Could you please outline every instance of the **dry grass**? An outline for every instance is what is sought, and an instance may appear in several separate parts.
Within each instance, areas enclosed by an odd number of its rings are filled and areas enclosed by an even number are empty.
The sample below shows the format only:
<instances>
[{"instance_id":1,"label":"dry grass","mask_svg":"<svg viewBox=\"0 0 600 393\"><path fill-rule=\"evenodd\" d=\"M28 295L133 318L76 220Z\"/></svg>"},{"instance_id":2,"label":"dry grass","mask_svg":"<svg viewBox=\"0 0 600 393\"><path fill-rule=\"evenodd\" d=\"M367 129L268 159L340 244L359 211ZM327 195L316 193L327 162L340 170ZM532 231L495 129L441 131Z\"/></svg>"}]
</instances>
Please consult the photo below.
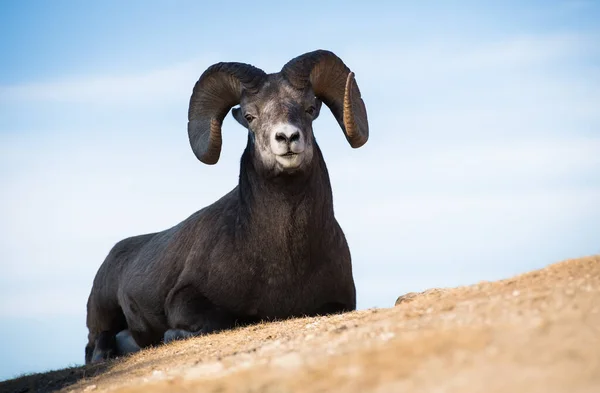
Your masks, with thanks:
<instances>
[{"instance_id":1,"label":"dry grass","mask_svg":"<svg viewBox=\"0 0 600 393\"><path fill-rule=\"evenodd\" d=\"M600 392L600 255L561 262L508 280L449 289L436 289L400 297L394 308L362 311L328 317L299 319L253 326L147 350L130 357L101 366L74 369L30 376L0 384L0 391L61 391L172 392L330 392L389 392L404 391L443 392Z\"/></svg>"}]
</instances>

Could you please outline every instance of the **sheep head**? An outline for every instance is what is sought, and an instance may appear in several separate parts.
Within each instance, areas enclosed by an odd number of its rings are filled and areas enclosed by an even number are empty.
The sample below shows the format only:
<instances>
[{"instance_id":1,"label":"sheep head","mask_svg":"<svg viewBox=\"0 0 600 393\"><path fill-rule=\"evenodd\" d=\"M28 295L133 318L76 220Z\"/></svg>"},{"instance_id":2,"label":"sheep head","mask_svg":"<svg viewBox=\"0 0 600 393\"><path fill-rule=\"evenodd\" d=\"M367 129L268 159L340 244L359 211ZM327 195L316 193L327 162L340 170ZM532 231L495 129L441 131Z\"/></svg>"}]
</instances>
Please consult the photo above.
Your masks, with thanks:
<instances>
[{"instance_id":1,"label":"sheep head","mask_svg":"<svg viewBox=\"0 0 600 393\"><path fill-rule=\"evenodd\" d=\"M249 130L250 136L249 140L264 169L280 172L292 172L308 166L312 160L314 139L311 122L318 117L322 101L328 106L339 124L351 146L357 148L365 144L369 135L366 109L353 74L338 56L328 51L318 50L297 57L286 64L279 73L269 74L251 65L240 63L218 63L206 69L195 86L190 101L188 117L188 133L192 149L199 160L207 164L215 164L219 159L221 147L221 126L224 118L231 108L239 104L232 112L237 121Z\"/></svg>"}]
</instances>

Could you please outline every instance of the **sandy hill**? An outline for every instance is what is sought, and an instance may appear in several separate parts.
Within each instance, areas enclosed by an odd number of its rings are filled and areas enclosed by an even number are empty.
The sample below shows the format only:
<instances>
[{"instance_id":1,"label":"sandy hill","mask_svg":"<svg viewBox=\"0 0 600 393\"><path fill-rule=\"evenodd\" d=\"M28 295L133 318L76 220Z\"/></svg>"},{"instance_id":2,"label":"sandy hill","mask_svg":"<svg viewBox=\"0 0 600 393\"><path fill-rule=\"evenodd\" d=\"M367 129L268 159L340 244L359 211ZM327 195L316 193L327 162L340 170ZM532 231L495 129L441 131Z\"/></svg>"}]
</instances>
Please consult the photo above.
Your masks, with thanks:
<instances>
[{"instance_id":1,"label":"sandy hill","mask_svg":"<svg viewBox=\"0 0 600 393\"><path fill-rule=\"evenodd\" d=\"M336 316L300 319L258 325L142 351L134 356L99 366L75 368L27 376L0 384L1 392L55 391L178 392L438 392L570 392L600 392L600 256L565 261L509 279L449 289L436 289L400 296L394 308L365 310Z\"/></svg>"}]
</instances>

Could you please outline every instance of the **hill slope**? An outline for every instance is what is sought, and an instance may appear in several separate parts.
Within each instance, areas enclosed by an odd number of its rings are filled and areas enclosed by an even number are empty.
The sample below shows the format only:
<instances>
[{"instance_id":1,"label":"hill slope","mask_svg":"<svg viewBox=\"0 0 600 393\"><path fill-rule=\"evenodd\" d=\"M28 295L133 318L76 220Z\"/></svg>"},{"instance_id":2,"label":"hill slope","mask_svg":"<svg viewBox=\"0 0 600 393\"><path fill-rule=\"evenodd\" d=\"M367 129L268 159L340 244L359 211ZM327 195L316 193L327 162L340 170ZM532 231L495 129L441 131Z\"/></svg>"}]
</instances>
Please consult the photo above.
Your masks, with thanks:
<instances>
[{"instance_id":1,"label":"hill slope","mask_svg":"<svg viewBox=\"0 0 600 393\"><path fill-rule=\"evenodd\" d=\"M400 297L393 308L361 311L329 317L299 319L258 325L147 350L125 359L100 366L84 367L28 376L0 384L0 391L61 391L174 392L289 392L293 391L388 392L405 391L476 392L600 392L600 256L563 261L507 280L449 289L436 289Z\"/></svg>"}]
</instances>

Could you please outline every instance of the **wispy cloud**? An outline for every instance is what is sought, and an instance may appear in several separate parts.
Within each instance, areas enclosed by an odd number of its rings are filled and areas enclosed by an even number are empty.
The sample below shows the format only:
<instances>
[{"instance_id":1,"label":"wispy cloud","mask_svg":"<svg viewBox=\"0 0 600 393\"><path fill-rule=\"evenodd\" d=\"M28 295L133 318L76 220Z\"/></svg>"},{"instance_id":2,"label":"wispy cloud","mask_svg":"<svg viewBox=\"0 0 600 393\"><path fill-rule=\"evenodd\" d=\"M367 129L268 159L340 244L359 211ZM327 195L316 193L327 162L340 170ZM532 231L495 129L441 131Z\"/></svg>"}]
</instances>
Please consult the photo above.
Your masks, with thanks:
<instances>
[{"instance_id":1,"label":"wispy cloud","mask_svg":"<svg viewBox=\"0 0 600 393\"><path fill-rule=\"evenodd\" d=\"M596 37L580 34L565 33L563 34L537 35L524 35L505 40L501 40L484 44L478 44L474 47L468 46L446 48L440 52L447 59L441 65L446 72L488 70L511 70L543 65L566 60L570 60L573 56L593 48Z\"/></svg>"},{"instance_id":2,"label":"wispy cloud","mask_svg":"<svg viewBox=\"0 0 600 393\"><path fill-rule=\"evenodd\" d=\"M66 104L70 103L121 104L145 104L149 102L179 100L182 95L189 95L194 84L204 69L219 59L218 54L208 54L204 57L183 63L170 65L161 69L144 72L140 74L120 75L97 75L73 77L51 81L42 81L20 85L0 87L0 101L7 101L36 102L40 101L57 102Z\"/></svg>"},{"instance_id":3,"label":"wispy cloud","mask_svg":"<svg viewBox=\"0 0 600 393\"><path fill-rule=\"evenodd\" d=\"M335 159L328 165L337 173L339 182L342 178L349 182L358 177L368 183L380 183L383 178L388 178L391 173L396 181L391 184L402 184L405 190L413 190L427 184L444 185L452 190L467 190L472 193L475 187L500 192L502 187L529 189L548 185L548 181L559 179L565 185L573 174L591 174L600 169L600 137L566 138L531 138L521 141L515 140L487 143L480 140L469 143L462 141L456 143L428 141L419 141L408 144L403 144L402 136L391 136L387 138L388 147L383 149L372 149L355 156L343 156ZM375 168L387 168L379 171Z\"/></svg>"},{"instance_id":4,"label":"wispy cloud","mask_svg":"<svg viewBox=\"0 0 600 393\"><path fill-rule=\"evenodd\" d=\"M438 40L427 42L404 43L397 47L387 45L350 50L348 54L353 60L353 68L369 70L377 69L377 72L361 72L362 79L374 80L381 79L402 81L411 80L420 81L470 72L494 73L500 71L516 71L521 72L529 69L541 67L551 69L555 66L564 62L570 62L581 56L588 56L599 52L595 43L599 37L594 34L570 33L560 34L532 34L503 37L494 40L471 37L466 40L459 37L449 37L443 41ZM487 81L493 84L493 79Z\"/></svg>"},{"instance_id":5,"label":"wispy cloud","mask_svg":"<svg viewBox=\"0 0 600 393\"><path fill-rule=\"evenodd\" d=\"M342 55L353 68L360 71L360 79L370 84L385 80L388 87L390 81L402 82L406 80L421 81L433 78L447 77L453 74L477 71L493 72L520 69L569 60L575 55L595 49L596 36L566 33L550 35L526 35L490 42L483 41L467 42L451 37L442 45L436 41L394 47L387 43L383 47L375 46L358 50L349 50ZM209 53L202 57L182 63L167 65L162 68L133 75L97 75L73 77L51 81L44 81L12 86L0 86L0 101L47 101L69 103L86 102L118 104L145 103L149 101L166 101L181 98L182 93L186 96L202 71L215 62L223 60L223 54ZM271 55L245 60L271 72L280 67L286 59L281 59L281 64L277 64L277 58ZM232 57L230 61L240 61Z\"/></svg>"}]
</instances>

